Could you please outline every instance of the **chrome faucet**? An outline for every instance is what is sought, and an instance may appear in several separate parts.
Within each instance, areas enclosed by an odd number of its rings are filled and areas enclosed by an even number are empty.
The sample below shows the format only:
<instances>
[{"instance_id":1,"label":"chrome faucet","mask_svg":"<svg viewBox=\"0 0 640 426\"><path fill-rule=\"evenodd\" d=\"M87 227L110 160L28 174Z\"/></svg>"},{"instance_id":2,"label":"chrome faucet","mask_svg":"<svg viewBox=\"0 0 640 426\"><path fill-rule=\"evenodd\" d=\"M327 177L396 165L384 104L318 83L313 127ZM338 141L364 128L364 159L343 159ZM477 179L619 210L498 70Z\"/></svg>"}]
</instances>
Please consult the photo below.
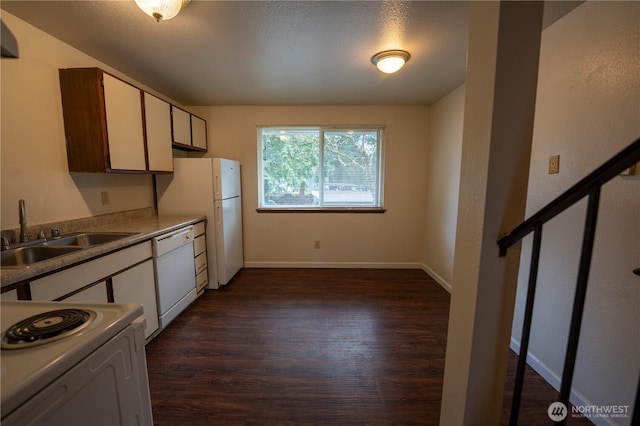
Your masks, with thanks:
<instances>
[{"instance_id":1,"label":"chrome faucet","mask_svg":"<svg viewBox=\"0 0 640 426\"><path fill-rule=\"evenodd\" d=\"M29 237L26 226L27 225L25 201L21 198L19 201L19 210L20 232L20 242L27 242L29 239Z\"/></svg>"}]
</instances>

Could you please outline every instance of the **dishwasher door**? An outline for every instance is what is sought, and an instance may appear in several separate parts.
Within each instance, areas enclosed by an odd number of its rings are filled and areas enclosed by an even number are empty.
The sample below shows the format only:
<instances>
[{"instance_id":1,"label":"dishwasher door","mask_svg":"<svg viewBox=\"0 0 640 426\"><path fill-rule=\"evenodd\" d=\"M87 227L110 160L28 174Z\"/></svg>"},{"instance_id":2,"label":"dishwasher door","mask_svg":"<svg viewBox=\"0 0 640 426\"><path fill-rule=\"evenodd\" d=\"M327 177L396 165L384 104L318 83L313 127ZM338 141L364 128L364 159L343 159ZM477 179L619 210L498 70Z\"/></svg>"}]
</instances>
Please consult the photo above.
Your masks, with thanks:
<instances>
[{"instance_id":1,"label":"dishwasher door","mask_svg":"<svg viewBox=\"0 0 640 426\"><path fill-rule=\"evenodd\" d=\"M194 259L193 236L193 231L191 227L184 230L158 237L154 241L154 265L156 278L159 324L160 328L164 328L197 297Z\"/></svg>"}]
</instances>

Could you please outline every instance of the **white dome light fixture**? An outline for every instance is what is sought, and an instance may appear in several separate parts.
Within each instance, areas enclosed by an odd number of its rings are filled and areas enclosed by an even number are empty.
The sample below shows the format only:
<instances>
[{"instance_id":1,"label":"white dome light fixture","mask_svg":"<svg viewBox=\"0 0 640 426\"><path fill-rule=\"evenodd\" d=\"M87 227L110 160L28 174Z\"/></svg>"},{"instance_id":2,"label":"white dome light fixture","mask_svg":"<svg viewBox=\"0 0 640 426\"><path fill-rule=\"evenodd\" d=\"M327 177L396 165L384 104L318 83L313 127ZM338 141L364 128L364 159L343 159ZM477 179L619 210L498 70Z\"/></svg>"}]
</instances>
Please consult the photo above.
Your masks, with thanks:
<instances>
[{"instance_id":1,"label":"white dome light fixture","mask_svg":"<svg viewBox=\"0 0 640 426\"><path fill-rule=\"evenodd\" d=\"M134 0L138 7L148 15L154 18L158 22L174 18L183 8L187 6L190 0Z\"/></svg>"},{"instance_id":2,"label":"white dome light fixture","mask_svg":"<svg viewBox=\"0 0 640 426\"><path fill-rule=\"evenodd\" d=\"M371 58L371 62L381 71L385 73L394 73L401 69L411 56L408 51L400 50L386 50L376 54Z\"/></svg>"}]
</instances>

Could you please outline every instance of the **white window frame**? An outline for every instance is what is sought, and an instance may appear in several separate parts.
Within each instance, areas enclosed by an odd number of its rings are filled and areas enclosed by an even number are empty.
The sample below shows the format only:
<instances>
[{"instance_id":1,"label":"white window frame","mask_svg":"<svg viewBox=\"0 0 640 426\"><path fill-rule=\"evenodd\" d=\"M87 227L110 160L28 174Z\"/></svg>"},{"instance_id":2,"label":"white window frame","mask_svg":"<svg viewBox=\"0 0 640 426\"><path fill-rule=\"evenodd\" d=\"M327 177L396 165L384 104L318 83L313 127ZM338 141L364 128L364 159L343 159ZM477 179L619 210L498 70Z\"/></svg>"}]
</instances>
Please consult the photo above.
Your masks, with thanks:
<instances>
[{"instance_id":1,"label":"white window frame","mask_svg":"<svg viewBox=\"0 0 640 426\"><path fill-rule=\"evenodd\" d=\"M265 125L257 126L258 188L258 212L265 212L373 212L384 213L384 158L385 146L384 139L386 127L382 125L330 126L282 126ZM263 156L262 133L263 129L278 130L313 130L319 132L319 150L320 156L318 165L320 182L319 189L321 203L324 198L323 169L324 145L324 132L351 131L377 132L377 183L377 198L372 205L361 205L357 204L347 205L336 205L328 204L316 206L296 205L287 205L277 206L264 204L265 197L263 179Z\"/></svg>"}]
</instances>

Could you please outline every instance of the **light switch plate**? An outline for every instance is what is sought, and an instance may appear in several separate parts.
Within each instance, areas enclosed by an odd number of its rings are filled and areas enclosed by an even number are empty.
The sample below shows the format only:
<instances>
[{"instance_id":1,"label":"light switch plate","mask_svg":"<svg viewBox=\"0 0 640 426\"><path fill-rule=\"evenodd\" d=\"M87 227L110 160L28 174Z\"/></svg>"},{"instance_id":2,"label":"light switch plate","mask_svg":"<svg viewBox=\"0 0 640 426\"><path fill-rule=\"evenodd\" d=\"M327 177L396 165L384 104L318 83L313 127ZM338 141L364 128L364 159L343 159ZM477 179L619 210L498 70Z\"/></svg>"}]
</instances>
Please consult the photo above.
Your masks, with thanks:
<instances>
[{"instance_id":1,"label":"light switch plate","mask_svg":"<svg viewBox=\"0 0 640 426\"><path fill-rule=\"evenodd\" d=\"M560 156L558 155L554 155L549 157L549 174L555 174L559 173L559 166Z\"/></svg>"}]
</instances>

